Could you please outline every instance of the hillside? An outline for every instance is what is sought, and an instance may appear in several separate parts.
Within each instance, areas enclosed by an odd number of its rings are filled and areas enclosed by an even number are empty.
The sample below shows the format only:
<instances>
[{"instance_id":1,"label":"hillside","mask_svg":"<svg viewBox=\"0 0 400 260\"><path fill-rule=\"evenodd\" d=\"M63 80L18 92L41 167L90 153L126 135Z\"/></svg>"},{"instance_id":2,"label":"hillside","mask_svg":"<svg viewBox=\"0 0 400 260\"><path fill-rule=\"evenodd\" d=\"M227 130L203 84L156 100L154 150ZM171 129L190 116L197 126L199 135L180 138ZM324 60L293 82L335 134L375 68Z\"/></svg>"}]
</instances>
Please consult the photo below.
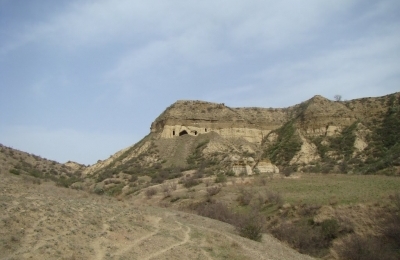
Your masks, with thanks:
<instances>
[{"instance_id":1,"label":"hillside","mask_svg":"<svg viewBox=\"0 0 400 260\"><path fill-rule=\"evenodd\" d=\"M143 259L190 258L196 256L200 259L273 259L308 259L276 241L271 235L303 254L328 259L398 259L400 223L400 195L398 189L400 182L400 92L381 97L356 99L348 101L334 101L318 96L288 108L231 108L225 105L201 101L178 101L170 106L152 123L150 133L140 141L91 166L68 162L63 164L0 145L1 202L4 209L2 251L5 259L36 258L68 255L73 259ZM360 245L367 245L367 250L360 250ZM32 254L26 248L33 248Z\"/></svg>"},{"instance_id":2,"label":"hillside","mask_svg":"<svg viewBox=\"0 0 400 260\"><path fill-rule=\"evenodd\" d=\"M87 166L70 161L64 164L59 163L36 155L21 151L0 144L0 172L9 173L16 175L21 175L32 180L40 183L40 180L51 180L56 182L58 186L68 187L79 180L82 176L83 171Z\"/></svg>"},{"instance_id":3,"label":"hillside","mask_svg":"<svg viewBox=\"0 0 400 260\"><path fill-rule=\"evenodd\" d=\"M399 175L400 134L398 130L400 126L400 92L381 97L356 99L348 101L332 101L320 96L316 96L300 104L285 108L231 108L226 105L200 101L178 101L166 109L151 125L151 132L138 143L119 152L109 158L85 169L83 174L97 176L100 181L117 174L128 178L146 175L153 179L164 179L186 170L202 168L209 174L230 174L233 170L234 174L273 173L282 172L286 174L297 172L351 173ZM159 176L161 171L165 177Z\"/></svg>"},{"instance_id":4,"label":"hillside","mask_svg":"<svg viewBox=\"0 0 400 260\"><path fill-rule=\"evenodd\" d=\"M29 179L7 173L0 173L1 180L0 185L0 259L141 259L300 259L313 259L308 256L300 254L284 245L269 235L264 235L262 244L238 236L232 226L217 221L191 214L165 209L146 206L134 205L129 201L118 201L114 198L89 194L85 192L55 186L52 182L34 183Z\"/></svg>"}]
</instances>

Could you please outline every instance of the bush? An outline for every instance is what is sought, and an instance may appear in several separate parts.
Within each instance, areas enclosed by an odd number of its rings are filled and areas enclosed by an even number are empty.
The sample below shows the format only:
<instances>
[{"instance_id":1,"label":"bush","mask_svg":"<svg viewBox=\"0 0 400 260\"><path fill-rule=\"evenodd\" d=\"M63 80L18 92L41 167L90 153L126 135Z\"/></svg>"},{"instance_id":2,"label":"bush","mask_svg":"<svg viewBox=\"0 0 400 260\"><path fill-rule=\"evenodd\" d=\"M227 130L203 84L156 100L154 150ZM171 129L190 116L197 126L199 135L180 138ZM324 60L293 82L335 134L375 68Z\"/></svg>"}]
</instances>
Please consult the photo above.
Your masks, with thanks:
<instances>
[{"instance_id":1,"label":"bush","mask_svg":"<svg viewBox=\"0 0 400 260\"><path fill-rule=\"evenodd\" d=\"M250 203L253 198L253 193L252 193L249 191L242 189L240 190L240 194L237 199L238 203L242 206L246 206L250 204Z\"/></svg>"},{"instance_id":2,"label":"bush","mask_svg":"<svg viewBox=\"0 0 400 260\"><path fill-rule=\"evenodd\" d=\"M223 183L227 182L227 177L223 174L219 174L216 176L215 183Z\"/></svg>"},{"instance_id":3,"label":"bush","mask_svg":"<svg viewBox=\"0 0 400 260\"><path fill-rule=\"evenodd\" d=\"M303 224L297 223L284 222L279 225L271 230L271 232L274 236L280 240L288 243L292 247L298 250L300 253L309 254L313 256L322 256L322 252L328 248L330 244L323 238L320 231L316 228L310 225Z\"/></svg>"},{"instance_id":4,"label":"bush","mask_svg":"<svg viewBox=\"0 0 400 260\"><path fill-rule=\"evenodd\" d=\"M111 196L116 196L122 193L122 190L125 185L123 184L119 184L113 187L108 190L107 189L107 194Z\"/></svg>"},{"instance_id":5,"label":"bush","mask_svg":"<svg viewBox=\"0 0 400 260\"><path fill-rule=\"evenodd\" d=\"M338 244L334 246L334 251L339 255L340 259L359 260L374 260L378 259L383 260L393 260L398 259L395 253L389 249L387 244L386 244L377 237L364 237L357 234L353 234L342 240L342 244Z\"/></svg>"},{"instance_id":6,"label":"bush","mask_svg":"<svg viewBox=\"0 0 400 260\"><path fill-rule=\"evenodd\" d=\"M261 215L254 211L248 215L244 214L236 214L223 203L219 202L211 201L213 202L205 202L199 203L194 205L194 208L199 215L228 223L234 226L241 236L257 241L261 241L264 220Z\"/></svg>"},{"instance_id":7,"label":"bush","mask_svg":"<svg viewBox=\"0 0 400 260\"><path fill-rule=\"evenodd\" d=\"M231 176L232 177L236 175L235 172L234 172L231 170L226 173L227 176Z\"/></svg>"},{"instance_id":8,"label":"bush","mask_svg":"<svg viewBox=\"0 0 400 260\"><path fill-rule=\"evenodd\" d=\"M250 214L246 215L240 215L237 219L237 223L235 223L236 228L239 232L240 236L248 238L252 240L260 242L262 238L262 232L264 228L265 219L257 212L253 210Z\"/></svg>"},{"instance_id":9,"label":"bush","mask_svg":"<svg viewBox=\"0 0 400 260\"><path fill-rule=\"evenodd\" d=\"M192 177L187 177L189 178L185 178L181 179L181 181L183 185L186 188L190 188L198 185L202 182L201 181L197 179Z\"/></svg>"},{"instance_id":10,"label":"bush","mask_svg":"<svg viewBox=\"0 0 400 260\"><path fill-rule=\"evenodd\" d=\"M338 235L339 229L339 225L337 220L333 219L326 219L328 220L324 220L321 224L321 232L324 238L329 241L335 239Z\"/></svg>"},{"instance_id":11,"label":"bush","mask_svg":"<svg viewBox=\"0 0 400 260\"><path fill-rule=\"evenodd\" d=\"M207 189L207 193L209 196L213 196L217 194L221 191L221 187L219 186L211 186L213 187L208 187Z\"/></svg>"},{"instance_id":12,"label":"bush","mask_svg":"<svg viewBox=\"0 0 400 260\"><path fill-rule=\"evenodd\" d=\"M161 189L164 194L164 198L170 197L173 190L176 190L177 186L175 182L170 182L172 183L164 183L161 185Z\"/></svg>"},{"instance_id":13,"label":"bush","mask_svg":"<svg viewBox=\"0 0 400 260\"><path fill-rule=\"evenodd\" d=\"M220 202L216 202L210 203L205 202L195 205L195 207L196 213L202 216L214 219L228 223L232 224L233 223L237 223L236 220L236 215L224 204Z\"/></svg>"},{"instance_id":14,"label":"bush","mask_svg":"<svg viewBox=\"0 0 400 260\"><path fill-rule=\"evenodd\" d=\"M104 189L103 188L99 186L95 186L95 188L93 190L94 193L100 195L104 194Z\"/></svg>"},{"instance_id":15,"label":"bush","mask_svg":"<svg viewBox=\"0 0 400 260\"><path fill-rule=\"evenodd\" d=\"M146 197L149 199L153 196L157 194L157 189L153 187L154 188L148 188L145 192Z\"/></svg>"},{"instance_id":16,"label":"bush","mask_svg":"<svg viewBox=\"0 0 400 260\"><path fill-rule=\"evenodd\" d=\"M268 202L275 205L279 205L279 206L283 204L283 200L282 196L278 193L271 191L266 191L266 198Z\"/></svg>"},{"instance_id":17,"label":"bush","mask_svg":"<svg viewBox=\"0 0 400 260\"><path fill-rule=\"evenodd\" d=\"M15 175L20 175L20 171L19 170L14 168L14 169L9 170L9 172Z\"/></svg>"},{"instance_id":18,"label":"bush","mask_svg":"<svg viewBox=\"0 0 400 260\"><path fill-rule=\"evenodd\" d=\"M316 213L321 207L320 205L312 204L301 204L299 208L298 213L302 216L312 216L316 215Z\"/></svg>"}]
</instances>

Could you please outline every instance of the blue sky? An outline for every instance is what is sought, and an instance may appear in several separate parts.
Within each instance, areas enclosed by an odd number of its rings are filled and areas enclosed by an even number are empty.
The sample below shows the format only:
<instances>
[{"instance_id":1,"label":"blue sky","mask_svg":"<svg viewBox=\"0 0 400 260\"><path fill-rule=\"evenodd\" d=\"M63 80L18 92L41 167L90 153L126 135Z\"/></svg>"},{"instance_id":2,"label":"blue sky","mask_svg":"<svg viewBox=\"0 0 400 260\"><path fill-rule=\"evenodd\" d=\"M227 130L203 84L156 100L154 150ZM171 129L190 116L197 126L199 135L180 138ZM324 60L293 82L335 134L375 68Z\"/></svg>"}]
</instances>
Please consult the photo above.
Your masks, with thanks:
<instances>
[{"instance_id":1,"label":"blue sky","mask_svg":"<svg viewBox=\"0 0 400 260\"><path fill-rule=\"evenodd\" d=\"M361 0L309 0L305 1L229 0L176 1L152 0L145 1L129 0L61 0L57 1L43 0L0 0L0 143L18 149L60 162L71 160L86 164L91 164L137 142L148 133L151 123L164 109L177 100L184 99L203 100L222 103L235 107L249 106L272 107L285 107L299 103L319 94L331 99L338 93L345 99L386 95L400 90L400 0L365 1Z\"/></svg>"}]
</instances>

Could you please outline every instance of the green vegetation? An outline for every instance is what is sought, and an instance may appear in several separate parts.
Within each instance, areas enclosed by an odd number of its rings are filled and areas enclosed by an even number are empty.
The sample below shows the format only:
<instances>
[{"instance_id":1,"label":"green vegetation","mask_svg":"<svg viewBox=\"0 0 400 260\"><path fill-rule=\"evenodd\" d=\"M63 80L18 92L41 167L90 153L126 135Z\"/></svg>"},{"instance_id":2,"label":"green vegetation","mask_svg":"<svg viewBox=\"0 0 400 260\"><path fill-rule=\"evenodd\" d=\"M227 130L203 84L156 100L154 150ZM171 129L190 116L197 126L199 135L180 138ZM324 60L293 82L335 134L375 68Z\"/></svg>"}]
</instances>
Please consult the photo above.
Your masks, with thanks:
<instances>
[{"instance_id":1,"label":"green vegetation","mask_svg":"<svg viewBox=\"0 0 400 260\"><path fill-rule=\"evenodd\" d=\"M301 148L302 143L300 137L296 133L296 129L294 125L294 121L290 121L280 128L272 132L277 134L278 138L276 142L269 147L267 149L264 153L263 157L269 158L274 164L281 165L288 165L290 161L294 156Z\"/></svg>"},{"instance_id":2,"label":"green vegetation","mask_svg":"<svg viewBox=\"0 0 400 260\"><path fill-rule=\"evenodd\" d=\"M15 169L11 169L9 172L16 175L20 175L20 171L19 170L14 168Z\"/></svg>"},{"instance_id":3,"label":"green vegetation","mask_svg":"<svg viewBox=\"0 0 400 260\"><path fill-rule=\"evenodd\" d=\"M39 179L50 180L55 182L57 186L66 187L70 187L72 184L81 180L80 176L79 178L80 173L72 174L73 173L64 172L61 174L53 168L50 171L40 170L35 166L21 159L17 165L12 169L9 172L16 175L25 174L33 177ZM55 164L53 162L52 165L54 168Z\"/></svg>"},{"instance_id":4,"label":"green vegetation","mask_svg":"<svg viewBox=\"0 0 400 260\"><path fill-rule=\"evenodd\" d=\"M371 144L366 151L368 158L365 166L361 169L365 173L372 174L384 170L383 173L390 175L396 174L395 166L400 166L400 97L397 99L392 95L388 102L388 108L380 125L372 135Z\"/></svg>"},{"instance_id":5,"label":"green vegetation","mask_svg":"<svg viewBox=\"0 0 400 260\"><path fill-rule=\"evenodd\" d=\"M63 176L58 177L60 178L54 179L52 180L55 181L57 186L68 188L69 187L74 183L77 182L79 182L81 179L75 176L68 177L70 178Z\"/></svg>"},{"instance_id":6,"label":"green vegetation","mask_svg":"<svg viewBox=\"0 0 400 260\"><path fill-rule=\"evenodd\" d=\"M217 174L215 181L215 183L224 183L228 180L227 179L226 175L225 175L221 173Z\"/></svg>"},{"instance_id":7,"label":"green vegetation","mask_svg":"<svg viewBox=\"0 0 400 260\"><path fill-rule=\"evenodd\" d=\"M358 122L355 122L349 126L344 128L339 136L331 137L329 139L330 146L329 144L329 150L334 151L341 157L345 160L349 160L354 150L354 143L356 138L355 133L355 131L357 127Z\"/></svg>"},{"instance_id":8,"label":"green vegetation","mask_svg":"<svg viewBox=\"0 0 400 260\"><path fill-rule=\"evenodd\" d=\"M306 169L307 171L314 172L330 173L333 172L347 173L350 169L354 170L354 167L350 167L353 162L353 165L355 161L352 157L354 150L354 143L356 138L355 131L357 130L357 126L359 122L357 121L342 130L341 134L334 136L319 136L312 139L312 142L316 145L318 153L321 159L318 163L314 166L309 165Z\"/></svg>"},{"instance_id":9,"label":"green vegetation","mask_svg":"<svg viewBox=\"0 0 400 260\"><path fill-rule=\"evenodd\" d=\"M188 164L190 169L194 169L199 167L200 165L204 164L205 159L203 155L202 154L203 149L207 147L206 146L209 142L209 140L205 140L197 144L197 145L193 153L188 156L187 159L187 164Z\"/></svg>"},{"instance_id":10,"label":"green vegetation","mask_svg":"<svg viewBox=\"0 0 400 260\"><path fill-rule=\"evenodd\" d=\"M389 247L385 247L388 251L384 254L393 257L387 259L397 259L397 254L394 250L400 229L400 215L396 209L400 207L400 195L397 190L400 185L400 178L378 175L304 175L299 179L269 179L267 184L263 184L260 176L255 178L250 185L242 186L233 185L224 187L224 192L206 196L203 201L193 202L189 208L200 215L212 218L232 224L240 235L253 240L260 241L262 233L271 233L277 238L285 242L300 252L317 257L323 258L333 249L341 255L343 259L361 259L359 258L350 258L345 254L353 254L357 247L356 240L364 241L373 248L379 248L378 238L384 241L391 241ZM356 229L360 228L358 222L368 221L363 214L366 208L371 209L371 213L377 216L374 226L377 230L382 230L382 235L371 237L356 237ZM328 215L319 220L315 217L320 215L325 210L330 209ZM353 239L344 245L333 241L345 241L348 236ZM362 228L370 230L370 226ZM392 202L387 199L393 197ZM206 192L212 191L209 187ZM232 194L236 194L235 198Z\"/></svg>"},{"instance_id":11,"label":"green vegetation","mask_svg":"<svg viewBox=\"0 0 400 260\"><path fill-rule=\"evenodd\" d=\"M386 198L391 194L397 192L400 186L400 178L377 175L354 175L331 174L327 175L304 175L299 179L288 179L284 181L274 179L268 182L268 188L273 191L280 194L284 194L285 201L292 204L301 202L307 204L325 205L329 204L333 197L337 200L338 204L345 204L369 202L378 202ZM264 188L261 186L259 187L254 187L253 190L255 192Z\"/></svg>"}]
</instances>

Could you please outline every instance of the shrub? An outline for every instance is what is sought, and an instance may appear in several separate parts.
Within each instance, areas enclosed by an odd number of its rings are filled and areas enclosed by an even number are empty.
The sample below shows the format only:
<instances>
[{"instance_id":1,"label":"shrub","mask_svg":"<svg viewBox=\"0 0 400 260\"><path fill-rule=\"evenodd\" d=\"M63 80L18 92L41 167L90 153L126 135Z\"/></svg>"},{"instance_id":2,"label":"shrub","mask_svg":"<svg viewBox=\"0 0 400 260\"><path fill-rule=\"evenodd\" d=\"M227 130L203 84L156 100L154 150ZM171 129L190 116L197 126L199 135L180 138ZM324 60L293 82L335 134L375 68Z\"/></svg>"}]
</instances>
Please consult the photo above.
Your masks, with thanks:
<instances>
[{"instance_id":1,"label":"shrub","mask_svg":"<svg viewBox=\"0 0 400 260\"><path fill-rule=\"evenodd\" d=\"M300 206L298 212L301 216L314 216L316 213L321 207L320 205L312 204L303 204L301 205Z\"/></svg>"},{"instance_id":2,"label":"shrub","mask_svg":"<svg viewBox=\"0 0 400 260\"><path fill-rule=\"evenodd\" d=\"M209 196L213 196L217 194L221 191L221 187L219 186L211 186L213 187L208 187L207 189L207 193Z\"/></svg>"},{"instance_id":3,"label":"shrub","mask_svg":"<svg viewBox=\"0 0 400 260\"><path fill-rule=\"evenodd\" d=\"M104 194L104 189L102 187L98 186L96 186L93 190L94 193L100 195Z\"/></svg>"},{"instance_id":4,"label":"shrub","mask_svg":"<svg viewBox=\"0 0 400 260\"><path fill-rule=\"evenodd\" d=\"M374 260L378 259L383 260L393 260L398 259L395 253L389 249L387 244L386 244L377 237L364 237L360 235L356 234L352 234L347 237L343 240L341 244L336 244L334 247L334 251L339 255L340 259L359 260Z\"/></svg>"},{"instance_id":5,"label":"shrub","mask_svg":"<svg viewBox=\"0 0 400 260\"><path fill-rule=\"evenodd\" d=\"M20 175L20 171L19 170L14 168L15 169L11 169L9 172L15 175Z\"/></svg>"},{"instance_id":6,"label":"shrub","mask_svg":"<svg viewBox=\"0 0 400 260\"><path fill-rule=\"evenodd\" d=\"M227 181L227 177L223 174L219 174L216 176L215 183L225 183Z\"/></svg>"},{"instance_id":7,"label":"shrub","mask_svg":"<svg viewBox=\"0 0 400 260\"><path fill-rule=\"evenodd\" d=\"M177 201L181 198L179 196L171 198L170 202L172 203Z\"/></svg>"},{"instance_id":8,"label":"shrub","mask_svg":"<svg viewBox=\"0 0 400 260\"><path fill-rule=\"evenodd\" d=\"M237 223L235 223L236 228L239 232L240 236L248 238L252 240L260 242L262 238L262 232L264 228L265 219L257 212L253 210L250 214L246 215L240 215L237 219Z\"/></svg>"},{"instance_id":9,"label":"shrub","mask_svg":"<svg viewBox=\"0 0 400 260\"><path fill-rule=\"evenodd\" d=\"M157 189L153 187L154 188L148 188L145 192L146 197L149 199L153 196L157 194Z\"/></svg>"},{"instance_id":10,"label":"shrub","mask_svg":"<svg viewBox=\"0 0 400 260\"><path fill-rule=\"evenodd\" d=\"M187 177L189 178L185 178L181 179L181 181L184 187L186 188L190 188L199 185L201 181L192 177Z\"/></svg>"},{"instance_id":11,"label":"shrub","mask_svg":"<svg viewBox=\"0 0 400 260\"><path fill-rule=\"evenodd\" d=\"M266 198L268 202L273 204L276 205L281 205L283 204L283 200L281 195L278 193L272 191L268 191L267 189L266 194Z\"/></svg>"},{"instance_id":12,"label":"shrub","mask_svg":"<svg viewBox=\"0 0 400 260\"><path fill-rule=\"evenodd\" d=\"M161 188L162 192L167 193L170 191L170 187L168 183L163 183L161 186Z\"/></svg>"},{"instance_id":13,"label":"shrub","mask_svg":"<svg viewBox=\"0 0 400 260\"><path fill-rule=\"evenodd\" d=\"M240 194L237 198L237 200L241 206L245 206L249 205L251 201L253 198L253 193L244 189L242 189L240 190Z\"/></svg>"},{"instance_id":14,"label":"shrub","mask_svg":"<svg viewBox=\"0 0 400 260\"><path fill-rule=\"evenodd\" d=\"M68 188L69 187L74 183L79 181L79 178L73 176L69 178L67 178L63 176L62 176L57 179L54 179L54 182L55 180L57 186L62 187Z\"/></svg>"},{"instance_id":15,"label":"shrub","mask_svg":"<svg viewBox=\"0 0 400 260\"><path fill-rule=\"evenodd\" d=\"M236 223L236 219L235 221L236 216L226 205L220 202L216 202L210 203L205 202L195 205L195 207L196 213L202 216L214 219L228 223L233 224L231 223Z\"/></svg>"},{"instance_id":16,"label":"shrub","mask_svg":"<svg viewBox=\"0 0 400 260\"><path fill-rule=\"evenodd\" d=\"M282 172L283 175L287 177L288 177L294 172L296 171L292 168L294 167L285 167Z\"/></svg>"},{"instance_id":17,"label":"shrub","mask_svg":"<svg viewBox=\"0 0 400 260\"><path fill-rule=\"evenodd\" d=\"M334 239L338 236L339 226L338 221L335 219L326 219L328 220L324 220L321 224L321 232L324 238L329 241Z\"/></svg>"},{"instance_id":18,"label":"shrub","mask_svg":"<svg viewBox=\"0 0 400 260\"><path fill-rule=\"evenodd\" d=\"M172 183L164 183L161 185L161 189L164 194L164 198L170 197L173 190L176 190L177 186L175 182L170 182Z\"/></svg>"},{"instance_id":19,"label":"shrub","mask_svg":"<svg viewBox=\"0 0 400 260\"><path fill-rule=\"evenodd\" d=\"M271 233L277 238L282 241L286 241L289 245L296 249L301 253L309 254L315 256L321 256L321 251L326 250L330 245L322 236L318 229L310 225L303 224L297 223L284 222L279 225L271 230Z\"/></svg>"},{"instance_id":20,"label":"shrub","mask_svg":"<svg viewBox=\"0 0 400 260\"><path fill-rule=\"evenodd\" d=\"M122 190L125 185L122 183L120 184L119 184L113 187L108 190L107 189L107 194L111 196L116 196L122 193Z\"/></svg>"},{"instance_id":21,"label":"shrub","mask_svg":"<svg viewBox=\"0 0 400 260\"><path fill-rule=\"evenodd\" d=\"M231 177L235 176L235 172L234 172L231 170L226 173L227 176L231 176Z\"/></svg>"},{"instance_id":22,"label":"shrub","mask_svg":"<svg viewBox=\"0 0 400 260\"><path fill-rule=\"evenodd\" d=\"M202 202L194 205L194 208L199 215L228 223L234 226L241 236L257 241L261 241L264 220L261 215L254 211L248 215L244 214L236 214L223 203L219 202L212 201L210 202Z\"/></svg>"}]
</instances>

